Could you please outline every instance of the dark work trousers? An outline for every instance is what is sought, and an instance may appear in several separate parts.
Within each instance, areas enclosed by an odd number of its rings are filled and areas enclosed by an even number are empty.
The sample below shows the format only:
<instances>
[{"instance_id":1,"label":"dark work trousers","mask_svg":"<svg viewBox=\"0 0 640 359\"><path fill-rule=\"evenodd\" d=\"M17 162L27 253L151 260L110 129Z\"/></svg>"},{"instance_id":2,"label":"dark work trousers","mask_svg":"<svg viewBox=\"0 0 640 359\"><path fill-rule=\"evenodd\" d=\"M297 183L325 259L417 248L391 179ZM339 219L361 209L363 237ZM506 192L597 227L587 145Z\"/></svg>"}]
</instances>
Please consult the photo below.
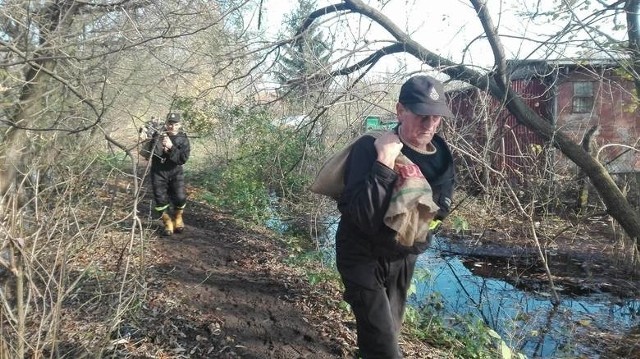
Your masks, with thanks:
<instances>
[{"instance_id":1,"label":"dark work trousers","mask_svg":"<svg viewBox=\"0 0 640 359\"><path fill-rule=\"evenodd\" d=\"M176 166L172 168L160 170L151 170L151 178L155 204L155 210L160 213L167 209L171 203L176 208L183 208L186 203L186 197L184 175L182 166Z\"/></svg>"},{"instance_id":2,"label":"dark work trousers","mask_svg":"<svg viewBox=\"0 0 640 359\"><path fill-rule=\"evenodd\" d=\"M370 275L376 277L379 283L378 288L370 288L362 286L352 281L345 280L345 275L341 276L345 285L344 300L350 304L356 319L357 331L357 340L360 358L365 359L394 359L403 358L399 346L399 339L406 302L408 290L410 286L415 267L417 256L412 254L395 259L380 258L371 271Z\"/></svg>"}]
</instances>

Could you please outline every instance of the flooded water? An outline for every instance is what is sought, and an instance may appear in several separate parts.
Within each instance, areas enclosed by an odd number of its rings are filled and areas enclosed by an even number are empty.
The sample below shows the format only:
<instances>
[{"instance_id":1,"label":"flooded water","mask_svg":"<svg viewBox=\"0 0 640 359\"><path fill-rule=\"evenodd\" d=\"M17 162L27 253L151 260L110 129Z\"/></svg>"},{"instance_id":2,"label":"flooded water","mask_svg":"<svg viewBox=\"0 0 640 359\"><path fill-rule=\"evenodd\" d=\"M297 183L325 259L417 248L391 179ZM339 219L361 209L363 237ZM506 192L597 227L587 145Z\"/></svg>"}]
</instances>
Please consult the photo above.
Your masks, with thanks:
<instances>
[{"instance_id":1,"label":"flooded water","mask_svg":"<svg viewBox=\"0 0 640 359\"><path fill-rule=\"evenodd\" d=\"M475 275L465 264L469 265L468 258L448 255L442 250L449 240L445 238L436 238L432 247L419 257L415 276L416 292L409 298L409 304L418 308L429 305L437 309L442 318L453 320L461 316L481 319L484 323L497 332L509 346L530 358L566 358L585 357L596 359L600 356L582 339L589 338L589 333L603 329L608 333L625 332L634 327L640 326L640 298L620 298L604 293L575 296L560 295L560 304L553 306L550 294L545 292L519 289L500 278L492 278L483 270L483 276ZM329 229L317 237L318 244L328 263L333 265L335 256L333 246L337 220L333 220L325 225ZM470 265L490 267L491 263L485 262ZM590 338L597 344L598 338Z\"/></svg>"},{"instance_id":2,"label":"flooded water","mask_svg":"<svg viewBox=\"0 0 640 359\"><path fill-rule=\"evenodd\" d=\"M561 296L560 305L554 306L548 293L543 292L523 291L498 278L488 278L475 275L463 264L464 258L457 256L442 256L439 246L447 240L441 237L433 247L420 257L418 267L430 273L427 278L417 283L417 293L411 300L411 305L422 306L436 294L442 301L443 314L456 316L472 315L480 318L493 329L511 346L531 358L552 358L584 356L591 358L598 358L597 353L580 340L595 329L605 329L609 332L623 332L640 324L640 298L620 298L605 294L595 294L577 297Z\"/></svg>"}]
</instances>

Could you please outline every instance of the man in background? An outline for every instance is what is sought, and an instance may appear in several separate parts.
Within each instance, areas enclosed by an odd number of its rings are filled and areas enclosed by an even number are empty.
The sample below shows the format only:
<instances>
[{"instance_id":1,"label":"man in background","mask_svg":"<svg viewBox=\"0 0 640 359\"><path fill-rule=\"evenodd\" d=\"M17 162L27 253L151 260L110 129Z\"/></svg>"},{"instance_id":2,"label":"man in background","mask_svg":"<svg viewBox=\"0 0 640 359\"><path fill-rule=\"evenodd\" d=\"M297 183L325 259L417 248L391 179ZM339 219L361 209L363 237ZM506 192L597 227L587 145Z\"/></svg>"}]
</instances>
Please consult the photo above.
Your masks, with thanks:
<instances>
[{"instance_id":1,"label":"man in background","mask_svg":"<svg viewBox=\"0 0 640 359\"><path fill-rule=\"evenodd\" d=\"M190 143L187 136L181 129L181 116L177 113L168 113L164 127L156 131L143 150L143 156L151 161L151 180L155 204L154 210L163 225L163 234L169 236L174 233L181 233L184 229L183 214L186 204L186 193L184 179L183 165L188 161L190 154Z\"/></svg>"}]
</instances>

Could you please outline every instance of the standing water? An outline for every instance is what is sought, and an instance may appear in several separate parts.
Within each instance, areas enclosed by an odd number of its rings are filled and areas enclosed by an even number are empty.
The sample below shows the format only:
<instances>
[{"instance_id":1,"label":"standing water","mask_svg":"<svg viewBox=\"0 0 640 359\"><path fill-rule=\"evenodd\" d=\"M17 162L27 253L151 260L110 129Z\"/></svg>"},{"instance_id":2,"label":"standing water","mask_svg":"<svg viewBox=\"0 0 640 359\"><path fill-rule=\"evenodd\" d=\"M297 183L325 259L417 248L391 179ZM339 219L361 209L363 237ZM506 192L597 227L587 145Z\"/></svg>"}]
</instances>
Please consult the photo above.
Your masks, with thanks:
<instances>
[{"instance_id":1,"label":"standing water","mask_svg":"<svg viewBox=\"0 0 640 359\"><path fill-rule=\"evenodd\" d=\"M497 278L486 278L473 274L463 263L464 258L460 256L443 256L441 250L446 239L440 237L431 249L420 257L418 267L429 272L429 278L418 283L416 295L411 299L411 304L418 306L424 305L436 292L441 296L444 314L458 316L472 315L482 319L486 324L500 334L510 347L514 348L531 358L555 358L585 355L590 358L598 358L595 350L586 346L580 339L585 337L594 329L603 330L607 332L626 331L635 326L640 325L640 300L636 298L620 298L603 293L577 297L561 296L561 302L557 306L553 304L549 293L537 291L525 291L517 288L505 281Z\"/></svg>"}]
</instances>

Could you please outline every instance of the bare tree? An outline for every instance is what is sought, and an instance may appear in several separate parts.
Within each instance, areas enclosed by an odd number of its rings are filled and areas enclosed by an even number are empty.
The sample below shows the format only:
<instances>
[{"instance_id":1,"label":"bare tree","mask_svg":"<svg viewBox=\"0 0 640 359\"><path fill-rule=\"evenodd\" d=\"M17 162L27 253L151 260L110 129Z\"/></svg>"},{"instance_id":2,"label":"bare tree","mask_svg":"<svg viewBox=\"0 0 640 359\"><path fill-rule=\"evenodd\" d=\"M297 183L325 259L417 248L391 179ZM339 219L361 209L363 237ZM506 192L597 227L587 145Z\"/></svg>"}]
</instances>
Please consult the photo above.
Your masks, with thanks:
<instances>
[{"instance_id":1,"label":"bare tree","mask_svg":"<svg viewBox=\"0 0 640 359\"><path fill-rule=\"evenodd\" d=\"M29 352L37 356L58 356L58 344L64 335L61 326L63 306L74 294L81 280L92 277L91 268L104 267L97 257L80 264L81 252L102 242L105 227L128 222L129 235L122 236L109 250L122 253L119 262L114 264L121 285L97 296L108 301L100 329L93 333L102 342L118 323L141 288L132 277L141 274L143 266L142 227L138 206L141 195L137 158L131 150L136 146L137 127L153 115L163 116L177 97L217 97L223 92L215 87L242 70L251 60L246 57L251 42L245 41L242 24L234 22L234 14L247 2L221 2L210 0L135 0L90 2L70 0L40 1L6 0L0 8L0 181L0 234L0 321L2 325L0 355L23 358ZM127 154L129 163L105 160L107 145ZM99 193L104 190L112 198L103 203ZM95 210L98 203L103 206L102 212ZM104 349L98 346L92 356Z\"/></svg>"},{"instance_id":2,"label":"bare tree","mask_svg":"<svg viewBox=\"0 0 640 359\"><path fill-rule=\"evenodd\" d=\"M113 122L104 119L116 117L119 128L129 124L129 119L169 110L173 94L187 91L204 67L211 64L225 37L208 36L220 40L209 43L195 39L195 34L220 32L223 15L214 1L156 2L129 0L115 4L72 1L54 1L33 5L29 1L7 1L0 12L3 26L1 42L4 48L0 53L0 67L7 75L3 84L7 89L3 94L4 99L14 98L13 104L3 109L1 118L7 130L2 141L2 164L0 168L0 194L4 194L16 180L16 173L23 172L33 153L29 148L28 131L43 131L51 133L78 133L90 129L95 133L108 132Z\"/></svg>"}]
</instances>

